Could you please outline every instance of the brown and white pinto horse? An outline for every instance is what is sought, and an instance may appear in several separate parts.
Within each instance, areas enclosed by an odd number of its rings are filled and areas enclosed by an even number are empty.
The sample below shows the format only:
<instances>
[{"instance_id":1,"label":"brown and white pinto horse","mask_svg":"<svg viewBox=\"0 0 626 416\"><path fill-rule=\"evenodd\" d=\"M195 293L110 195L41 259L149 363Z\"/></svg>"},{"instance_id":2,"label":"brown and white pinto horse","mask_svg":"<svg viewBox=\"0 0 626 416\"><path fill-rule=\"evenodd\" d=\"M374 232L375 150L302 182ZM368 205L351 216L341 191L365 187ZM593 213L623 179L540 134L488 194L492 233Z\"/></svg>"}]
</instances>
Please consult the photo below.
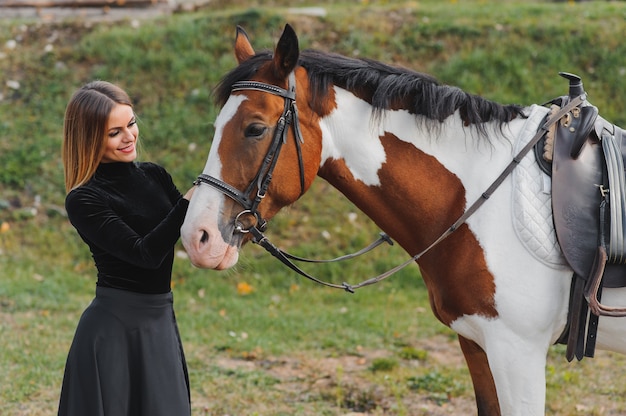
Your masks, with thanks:
<instances>
[{"instance_id":1,"label":"brown and white pinto horse","mask_svg":"<svg viewBox=\"0 0 626 416\"><path fill-rule=\"evenodd\" d=\"M319 175L340 191L413 256L432 245L494 181L512 159L523 133L534 132L545 114L544 106L505 106L438 83L430 76L368 60L355 59L314 51L300 51L294 30L287 25L274 52L255 53L245 33L238 28L235 49L239 66L225 76L215 93L222 107L215 124L215 135L201 180L212 186L201 185L195 190L180 234L193 265L204 268L226 269L236 264L240 247L252 237L248 230L298 199ZM430 296L431 308L438 319L458 333L460 345L471 373L479 415L542 415L545 410L545 368L547 351L564 330L572 272L561 257L549 212L529 230L525 227L536 211L514 207L519 184L537 177L540 189L529 194L543 199L539 205L549 206L549 177L541 173L531 153L520 163L525 175L509 175L489 199L449 236L422 255L417 261ZM626 320L601 317L596 347L626 353ZM602 302L618 305L626 296L623 289L605 289Z\"/></svg>"}]
</instances>

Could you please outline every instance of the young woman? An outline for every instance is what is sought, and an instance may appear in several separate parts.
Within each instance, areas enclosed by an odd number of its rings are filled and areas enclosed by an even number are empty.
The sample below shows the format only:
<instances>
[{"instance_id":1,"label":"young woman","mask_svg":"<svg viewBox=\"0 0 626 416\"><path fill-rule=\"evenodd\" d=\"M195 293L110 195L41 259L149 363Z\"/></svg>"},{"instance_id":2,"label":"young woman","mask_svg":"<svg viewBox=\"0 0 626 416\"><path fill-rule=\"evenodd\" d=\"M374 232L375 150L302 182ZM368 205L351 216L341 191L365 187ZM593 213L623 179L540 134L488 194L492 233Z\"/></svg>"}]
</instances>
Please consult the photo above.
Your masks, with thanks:
<instances>
[{"instance_id":1,"label":"young woman","mask_svg":"<svg viewBox=\"0 0 626 416\"><path fill-rule=\"evenodd\" d=\"M75 92L66 109L62 152L66 186L66 209L70 221L91 251L97 270L96 295L81 317L67 359L61 394L58 414L64 416L182 416L190 414L190 395L187 368L173 308L173 297L170 286L174 249L193 189L182 197L166 170L156 164L135 162L138 137L138 126L129 96L118 86L102 81L94 81Z\"/></svg>"}]
</instances>

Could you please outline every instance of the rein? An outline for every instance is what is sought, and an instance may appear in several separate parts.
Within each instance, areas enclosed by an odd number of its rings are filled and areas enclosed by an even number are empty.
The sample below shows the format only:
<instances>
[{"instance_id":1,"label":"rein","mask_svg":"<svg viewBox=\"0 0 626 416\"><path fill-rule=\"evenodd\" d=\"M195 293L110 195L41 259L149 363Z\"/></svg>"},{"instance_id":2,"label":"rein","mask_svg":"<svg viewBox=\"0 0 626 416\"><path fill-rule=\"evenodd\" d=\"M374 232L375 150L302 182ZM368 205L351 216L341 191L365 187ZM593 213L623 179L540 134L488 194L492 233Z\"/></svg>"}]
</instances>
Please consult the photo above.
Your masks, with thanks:
<instances>
[{"instance_id":1,"label":"rein","mask_svg":"<svg viewBox=\"0 0 626 416\"><path fill-rule=\"evenodd\" d=\"M416 261L463 225L496 190L533 147L558 120L585 101L586 97L584 93L572 99L542 125L530 141L517 154L488 188L457 220L426 248L404 262L381 274L354 285L345 282L338 284L323 281L307 273L294 264L291 260L313 263L325 263L350 259L366 253L384 242L394 245L392 239L384 233L373 243L357 252L328 260L312 260L292 255L274 246L263 233L267 227L267 221L263 219L257 209L269 186L282 145L287 140L288 124L293 125L300 170L301 196L304 192L304 170L301 146L303 139L300 131L298 115L295 99L295 76L292 71L289 77L288 90L272 85L254 81L242 81L233 84L232 91L251 90L266 92L282 97L285 101L283 113L279 119L271 145L258 172L245 191L241 192L225 182L206 174L200 174L194 184L204 183L212 186L240 204L245 209L235 217L235 232L252 234L252 242L261 246L285 265L302 276L327 287L342 289L353 294L356 289L376 283L388 277ZM256 219L256 224L245 229L238 219L247 214L252 214ZM257 191L254 200L250 197L256 185Z\"/></svg>"}]
</instances>

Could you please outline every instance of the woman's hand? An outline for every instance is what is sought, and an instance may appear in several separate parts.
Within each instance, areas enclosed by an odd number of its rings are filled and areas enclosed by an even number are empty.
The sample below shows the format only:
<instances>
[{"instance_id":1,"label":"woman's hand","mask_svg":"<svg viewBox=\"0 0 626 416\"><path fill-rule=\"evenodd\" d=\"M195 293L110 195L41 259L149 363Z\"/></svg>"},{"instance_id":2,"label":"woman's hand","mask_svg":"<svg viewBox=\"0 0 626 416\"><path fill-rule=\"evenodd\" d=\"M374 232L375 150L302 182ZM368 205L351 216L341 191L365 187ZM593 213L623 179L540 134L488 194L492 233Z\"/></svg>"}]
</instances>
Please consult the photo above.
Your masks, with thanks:
<instances>
[{"instance_id":1,"label":"woman's hand","mask_svg":"<svg viewBox=\"0 0 626 416\"><path fill-rule=\"evenodd\" d=\"M183 197L185 199L190 200L196 187L196 185L195 185L187 191Z\"/></svg>"}]
</instances>

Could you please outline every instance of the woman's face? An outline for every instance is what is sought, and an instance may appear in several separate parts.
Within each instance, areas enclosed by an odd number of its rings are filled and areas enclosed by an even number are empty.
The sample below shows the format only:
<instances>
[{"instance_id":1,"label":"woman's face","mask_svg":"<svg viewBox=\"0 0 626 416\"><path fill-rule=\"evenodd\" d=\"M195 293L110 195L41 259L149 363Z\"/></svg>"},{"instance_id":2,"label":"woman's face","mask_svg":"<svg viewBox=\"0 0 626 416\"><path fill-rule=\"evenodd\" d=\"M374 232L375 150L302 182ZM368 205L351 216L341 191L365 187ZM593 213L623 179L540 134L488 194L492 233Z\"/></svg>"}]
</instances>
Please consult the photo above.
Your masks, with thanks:
<instances>
[{"instance_id":1,"label":"woman's face","mask_svg":"<svg viewBox=\"0 0 626 416\"><path fill-rule=\"evenodd\" d=\"M138 136L138 129L134 112L131 106L121 104L117 104L112 109L108 119L105 139L107 144L104 155L102 159L102 163L120 162L130 162L134 161L137 155L136 150L136 144Z\"/></svg>"}]
</instances>

